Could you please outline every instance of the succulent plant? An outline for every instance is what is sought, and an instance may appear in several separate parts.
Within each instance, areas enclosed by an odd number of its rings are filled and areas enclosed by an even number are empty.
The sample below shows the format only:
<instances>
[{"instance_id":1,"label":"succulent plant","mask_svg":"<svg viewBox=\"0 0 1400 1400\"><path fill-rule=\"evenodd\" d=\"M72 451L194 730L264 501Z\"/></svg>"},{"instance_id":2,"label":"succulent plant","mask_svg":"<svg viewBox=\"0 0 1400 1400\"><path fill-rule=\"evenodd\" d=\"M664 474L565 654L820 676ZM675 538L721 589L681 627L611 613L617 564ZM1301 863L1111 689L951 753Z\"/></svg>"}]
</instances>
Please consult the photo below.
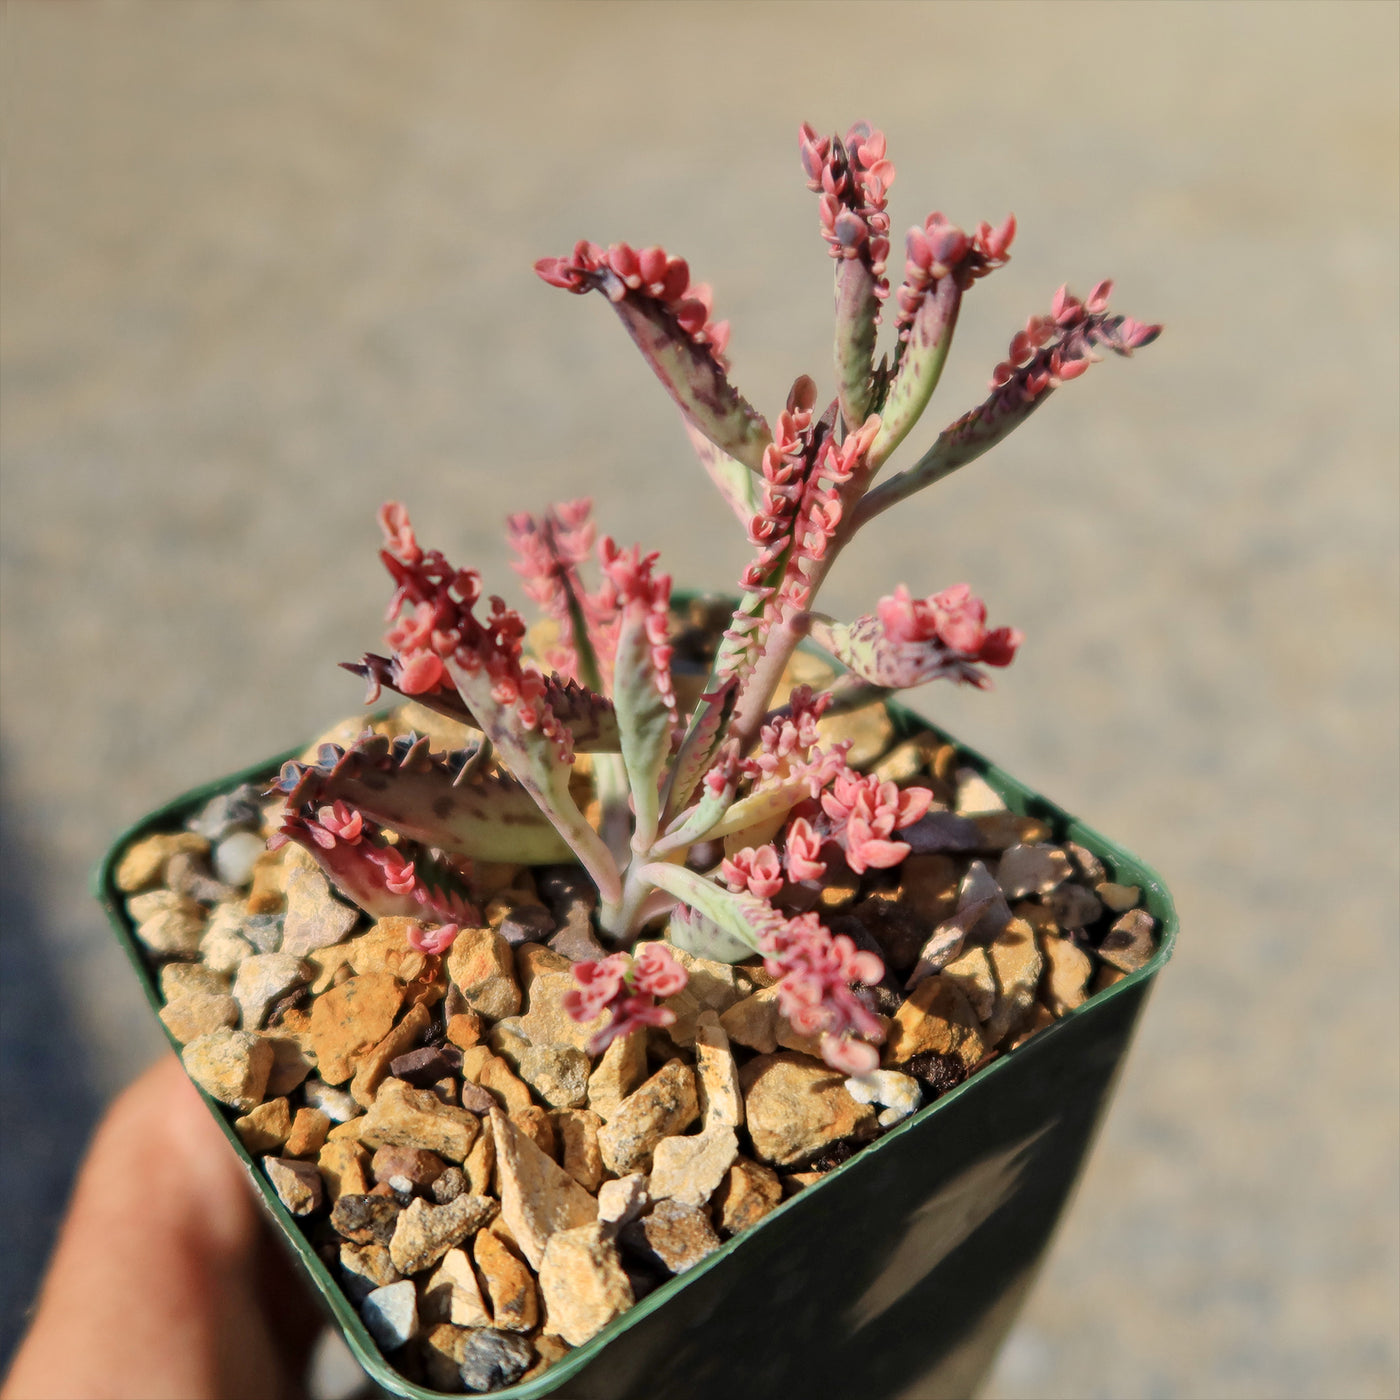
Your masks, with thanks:
<instances>
[{"instance_id":1,"label":"succulent plant","mask_svg":"<svg viewBox=\"0 0 1400 1400\"><path fill-rule=\"evenodd\" d=\"M570 1009L581 1021L612 1013L593 1049L636 1025L667 1025L674 1014L659 1001L682 988L687 974L661 941L632 946L653 927L689 953L730 962L762 955L784 1014L798 1034L818 1036L826 1061L850 1074L874 1069L882 1026L864 989L883 978L881 958L822 925L809 896L826 879L899 865L932 795L854 771L845 743L823 744L818 722L831 709L851 708L939 677L984 687L985 668L1009 665L1022 636L1011 627L987 628L985 606L962 584L918 598L901 585L864 616L843 624L813 610L818 589L846 544L868 519L982 454L1107 350L1127 357L1161 329L1109 313L1107 281L1079 300L1064 288L1014 336L985 401L943 430L914 464L876 484L880 469L917 424L940 378L965 293L1009 259L1015 219L967 233L937 212L907 232L904 278L894 294L893 345L876 363L878 332L890 296L888 192L894 177L881 132L859 123L842 138L800 128L800 154L835 268L835 396L823 406L812 378L799 377L771 427L728 380L728 324L712 320L710 291L663 249L578 243L570 255L538 261L536 273L555 288L604 295L677 405L699 457L755 549L693 714L681 715L672 676L671 581L652 554L597 538L587 499L511 517L508 529L526 591L554 626L540 657L527 657L525 621L499 597L484 598L480 576L421 546L401 504L382 508L383 561L394 582L385 656L369 654L351 668L368 681L371 702L389 688L479 732L473 748L435 755L425 739L388 740L369 732L347 749L327 744L314 764L288 763L278 784L287 804L281 837L304 845L343 894L374 916L414 915L421 947L440 953L462 925L477 921L472 862L580 863L597 887L599 933L618 951L577 965ZM800 686L777 708L774 693L796 647L810 635L847 668L822 694Z\"/></svg>"}]
</instances>

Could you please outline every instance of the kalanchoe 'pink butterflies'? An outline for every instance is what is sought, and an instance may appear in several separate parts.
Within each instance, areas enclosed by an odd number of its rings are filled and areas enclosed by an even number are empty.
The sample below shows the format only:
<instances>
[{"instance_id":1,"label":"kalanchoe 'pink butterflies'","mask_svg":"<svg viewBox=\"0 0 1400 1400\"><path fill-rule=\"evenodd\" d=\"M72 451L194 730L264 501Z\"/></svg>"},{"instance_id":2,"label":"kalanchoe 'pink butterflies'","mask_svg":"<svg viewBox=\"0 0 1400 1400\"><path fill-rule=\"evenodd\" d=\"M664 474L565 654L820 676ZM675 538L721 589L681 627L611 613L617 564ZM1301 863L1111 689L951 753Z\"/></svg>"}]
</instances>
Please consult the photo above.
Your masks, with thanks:
<instances>
[{"instance_id":1,"label":"kalanchoe 'pink butterflies'","mask_svg":"<svg viewBox=\"0 0 1400 1400\"><path fill-rule=\"evenodd\" d=\"M729 382L728 324L714 321L709 287L693 282L687 261L656 246L578 242L570 254L535 264L550 286L604 296L680 410L702 465L745 530L750 551L736 608L705 607L685 652L657 555L599 536L584 498L509 519L524 591L553 624L534 655L525 654L526 621L468 570L420 546L403 505L382 508L383 560L395 583L386 632L391 657L368 656L357 668L375 697L387 685L477 733L458 752L430 754L426 740L407 740L401 753L373 733L317 765L289 764L277 786L287 799L281 838L298 840L340 890L373 916L406 915L428 925L410 936L423 951L445 951L460 926L479 926L469 882L482 863L544 866L575 858L597 892L597 928L622 951L666 919L695 956L764 957L793 1030L819 1039L828 1064L857 1075L875 1067L883 1027L862 990L885 975L881 958L805 914L817 882L898 868L933 796L917 779L902 787L851 768L849 740L833 742L824 717L938 677L985 687L985 668L1008 666L1022 641L1016 629L987 626L986 608L965 584L920 597L902 585L849 624L816 613L816 596L845 545L873 517L980 456L1107 351L1128 357L1161 329L1111 312L1107 281L1080 300L1064 287L1013 336L986 400L929 437L912 465L879 478L933 400L968 289L1009 260L1017 221L961 226L937 210L909 229L892 327L880 328L890 284L892 166L881 131L860 121L839 136L801 127L798 150L835 272L831 382L800 374L772 426ZM659 941L576 965L569 1014L606 1025L589 1046L596 1053L633 1028L667 1026L686 971ZM801 687L776 705L797 648L809 634L849 669L820 694ZM691 716L681 714L672 667L677 655L700 667Z\"/></svg>"}]
</instances>

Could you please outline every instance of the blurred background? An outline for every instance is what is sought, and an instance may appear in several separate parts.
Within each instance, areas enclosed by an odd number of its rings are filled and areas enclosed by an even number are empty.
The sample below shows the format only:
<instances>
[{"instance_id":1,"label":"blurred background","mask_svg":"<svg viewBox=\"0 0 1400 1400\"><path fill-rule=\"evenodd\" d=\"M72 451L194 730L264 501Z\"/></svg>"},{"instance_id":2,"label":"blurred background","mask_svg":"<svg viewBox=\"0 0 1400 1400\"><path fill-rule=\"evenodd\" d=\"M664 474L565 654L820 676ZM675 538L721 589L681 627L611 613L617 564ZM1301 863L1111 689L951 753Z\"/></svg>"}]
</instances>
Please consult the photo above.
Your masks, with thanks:
<instances>
[{"instance_id":1,"label":"blurred background","mask_svg":"<svg viewBox=\"0 0 1400 1400\"><path fill-rule=\"evenodd\" d=\"M741 536L695 464L670 405L602 303L573 301L536 281L530 262L587 238L664 244L714 284L738 383L771 416L800 371L829 384L830 268L795 153L799 119L828 132L867 116L890 134L895 235L936 207L966 226L1018 214L1013 262L971 294L926 435L979 400L1011 334L1066 281L1080 291L1113 275L1117 309L1168 325L1158 345L1072 384L1000 451L875 524L830 581L830 611L861 612L900 579L922 594L965 579L1029 639L993 693L918 692L915 705L1161 869L1182 911L1180 952L1161 980L1086 1181L987 1391L991 1397L1392 1397L1400 1391L1397 1327L1397 67L1400 9L1391 4L490 4L428 0L9 4L3 10L3 606L0 1368L16 1339L94 1115L164 1044L88 892L88 873L117 831L175 793L298 743L359 706L360 686L335 666L376 642L385 595L373 515L386 496L406 500L422 533L517 598L500 529L505 513L590 491L604 529L659 549L679 582L730 587L747 557Z\"/></svg>"}]
</instances>

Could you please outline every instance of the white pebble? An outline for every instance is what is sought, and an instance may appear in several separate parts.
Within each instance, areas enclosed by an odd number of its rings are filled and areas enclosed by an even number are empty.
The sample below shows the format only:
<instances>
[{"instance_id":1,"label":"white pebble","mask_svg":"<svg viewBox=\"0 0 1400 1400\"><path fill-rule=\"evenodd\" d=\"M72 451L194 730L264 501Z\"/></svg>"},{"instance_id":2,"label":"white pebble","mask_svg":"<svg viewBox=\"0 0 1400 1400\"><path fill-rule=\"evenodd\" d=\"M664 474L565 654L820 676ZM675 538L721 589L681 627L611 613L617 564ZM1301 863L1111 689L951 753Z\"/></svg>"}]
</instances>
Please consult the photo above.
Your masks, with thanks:
<instances>
[{"instance_id":1,"label":"white pebble","mask_svg":"<svg viewBox=\"0 0 1400 1400\"><path fill-rule=\"evenodd\" d=\"M884 1105L886 1109L877 1118L881 1127L891 1127L917 1110L922 1100L922 1090L918 1081L911 1076L889 1070L876 1070L865 1076L848 1078L844 1083L847 1090L859 1103Z\"/></svg>"},{"instance_id":2,"label":"white pebble","mask_svg":"<svg viewBox=\"0 0 1400 1400\"><path fill-rule=\"evenodd\" d=\"M360 1305L361 1314L368 1330L384 1351L392 1351L406 1344L418 1330L416 1287L411 1279L372 1290Z\"/></svg>"},{"instance_id":3,"label":"white pebble","mask_svg":"<svg viewBox=\"0 0 1400 1400\"><path fill-rule=\"evenodd\" d=\"M216 874L221 881L236 888L242 888L251 883L255 861L266 851L266 843L259 835L246 831L237 831L222 839L214 849L213 862Z\"/></svg>"}]
</instances>

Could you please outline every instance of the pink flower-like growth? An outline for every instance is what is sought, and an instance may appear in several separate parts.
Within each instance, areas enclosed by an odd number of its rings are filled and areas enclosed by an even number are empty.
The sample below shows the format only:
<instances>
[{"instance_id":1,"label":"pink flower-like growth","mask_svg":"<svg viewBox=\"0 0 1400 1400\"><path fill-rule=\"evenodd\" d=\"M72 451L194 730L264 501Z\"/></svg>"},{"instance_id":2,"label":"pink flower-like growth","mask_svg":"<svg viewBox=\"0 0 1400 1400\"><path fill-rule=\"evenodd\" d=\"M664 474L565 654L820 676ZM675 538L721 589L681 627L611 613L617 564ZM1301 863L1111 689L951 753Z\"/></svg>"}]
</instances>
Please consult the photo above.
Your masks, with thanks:
<instances>
[{"instance_id":1,"label":"pink flower-like growth","mask_svg":"<svg viewBox=\"0 0 1400 1400\"><path fill-rule=\"evenodd\" d=\"M805 817L798 816L790 822L785 833L784 859L789 877L795 882L821 879L827 871L827 863L820 859L822 837Z\"/></svg>"},{"instance_id":2,"label":"pink flower-like growth","mask_svg":"<svg viewBox=\"0 0 1400 1400\"><path fill-rule=\"evenodd\" d=\"M650 658L658 689L664 702L674 718L676 702L670 667L672 649L669 640L670 575L652 573L659 555L654 551L642 556L640 546L635 545L629 550L621 550L610 537L605 537L599 545L599 558L602 569L615 594L615 605L619 615L635 613L640 617L650 652Z\"/></svg>"},{"instance_id":3,"label":"pink flower-like growth","mask_svg":"<svg viewBox=\"0 0 1400 1400\"><path fill-rule=\"evenodd\" d=\"M986 629L986 604L972 593L965 582L923 599L913 599L904 585L897 586L894 594L882 598L877 605L877 615L888 639L899 644L915 646L933 642L939 644L969 664L980 663L998 667L1009 666L1024 637L1019 631L1008 627Z\"/></svg>"},{"instance_id":4,"label":"pink flower-like growth","mask_svg":"<svg viewBox=\"0 0 1400 1400\"><path fill-rule=\"evenodd\" d=\"M409 944L418 951L431 955L441 955L449 950L460 931L459 926L449 922L434 929L425 929L415 924L409 927L407 937Z\"/></svg>"},{"instance_id":5,"label":"pink flower-like growth","mask_svg":"<svg viewBox=\"0 0 1400 1400\"><path fill-rule=\"evenodd\" d=\"M758 848L748 847L721 862L721 874L732 890L746 889L760 898L770 899L782 889L784 883L781 862L775 846L770 843Z\"/></svg>"},{"instance_id":6,"label":"pink flower-like growth","mask_svg":"<svg viewBox=\"0 0 1400 1400\"><path fill-rule=\"evenodd\" d=\"M605 249L585 240L578 242L569 258L542 258L533 265L538 275L551 285L579 294L597 288L616 303L629 293L657 303L671 315L695 345L705 347L722 370L728 367L724 355L731 331L728 322L712 323L712 292L707 284L691 284L689 266L683 258L669 256L660 246L637 250L622 242Z\"/></svg>"},{"instance_id":7,"label":"pink flower-like growth","mask_svg":"<svg viewBox=\"0 0 1400 1400\"><path fill-rule=\"evenodd\" d=\"M992 377L992 389L1016 389L1022 397L1033 400L1046 390L1084 374L1090 365L1102 358L1096 351L1100 346L1125 357L1156 339L1162 326L1147 324L1107 311L1113 282L1105 280L1097 284L1082 302L1063 286L1056 292L1049 316L1032 316L1010 343L1007 359L997 366Z\"/></svg>"},{"instance_id":8,"label":"pink flower-like growth","mask_svg":"<svg viewBox=\"0 0 1400 1400\"><path fill-rule=\"evenodd\" d=\"M756 778L784 776L794 764L801 763L819 740L818 722L831 704L832 698L828 692L815 696L810 686L802 685L794 688L790 694L785 714L761 728L759 748L747 763Z\"/></svg>"},{"instance_id":9,"label":"pink flower-like growth","mask_svg":"<svg viewBox=\"0 0 1400 1400\"><path fill-rule=\"evenodd\" d=\"M805 609L812 599L814 577L822 567L845 513L843 488L866 469L866 456L880 429L880 418L873 416L846 437L838 448L829 438L822 448L815 470L808 472L791 532L792 550L777 597L779 615L786 617Z\"/></svg>"},{"instance_id":10,"label":"pink flower-like growth","mask_svg":"<svg viewBox=\"0 0 1400 1400\"><path fill-rule=\"evenodd\" d=\"M594 594L585 589L578 568L592 553L596 532L591 517L592 500L586 498L550 506L540 518L524 512L511 515L507 521L509 542L520 558L512 567L524 580L525 593L559 626L559 640L542 659L565 679L579 680L578 638L574 634L574 614L570 603L576 604L587 628L588 639L604 669L610 665L617 630L618 612L615 590L609 580Z\"/></svg>"},{"instance_id":11,"label":"pink flower-like growth","mask_svg":"<svg viewBox=\"0 0 1400 1400\"><path fill-rule=\"evenodd\" d=\"M897 865L908 855L910 848L907 843L890 839L894 832L913 824L925 815L932 801L933 792L921 787L898 788L892 781L882 782L873 775L862 775L848 769L836 776L834 783L821 797L822 811L833 825L832 836L845 850L847 863L855 873L862 874L869 868L886 869Z\"/></svg>"},{"instance_id":12,"label":"pink flower-like growth","mask_svg":"<svg viewBox=\"0 0 1400 1400\"><path fill-rule=\"evenodd\" d=\"M398 669L397 688L409 695L430 693L451 682L445 664L449 660L471 675L486 671L495 703L512 710L514 718L525 731L537 730L555 743L563 760L572 761L572 736L550 710L543 677L522 665L523 620L498 597L491 597L491 614L482 622L473 611L482 594L477 571L454 569L440 552L420 549L403 505L390 502L379 513L387 545L379 554L397 586L386 615L391 624L385 635Z\"/></svg>"},{"instance_id":13,"label":"pink flower-like growth","mask_svg":"<svg viewBox=\"0 0 1400 1400\"><path fill-rule=\"evenodd\" d=\"M886 209L887 193L895 178L895 167L886 157L885 134L862 121L850 127L845 139L820 137L808 123L801 124L798 147L810 189L820 195L819 212L823 236L834 259L861 259L875 278L874 294L881 301L888 295L889 285L885 272L890 249L889 218Z\"/></svg>"},{"instance_id":14,"label":"pink flower-like growth","mask_svg":"<svg viewBox=\"0 0 1400 1400\"><path fill-rule=\"evenodd\" d=\"M641 1027L665 1027L674 1023L677 1015L671 1008L656 1004L658 999L673 996L686 986L687 972L662 943L647 943L636 956L622 951L600 960L586 960L573 964L573 974L577 985L566 993L562 1001L567 1015L581 1023L588 1023L609 1010L612 1018L588 1043L588 1053L598 1055L615 1039Z\"/></svg>"},{"instance_id":15,"label":"pink flower-like growth","mask_svg":"<svg viewBox=\"0 0 1400 1400\"><path fill-rule=\"evenodd\" d=\"M971 236L938 211L928 215L924 225L911 227L906 238L906 260L904 280L896 295L897 311L896 326L900 341L907 341L921 305L939 282L949 276L955 277L960 290L965 290L974 281L1008 262L1016 230L1015 216L1011 215L996 229L984 221Z\"/></svg>"},{"instance_id":16,"label":"pink flower-like growth","mask_svg":"<svg viewBox=\"0 0 1400 1400\"><path fill-rule=\"evenodd\" d=\"M763 483L761 503L748 524L748 539L759 551L740 577L740 586L751 604L736 611L724 639L722 679L726 680L744 673L760 653L775 615L771 605L777 590L774 574L791 546L807 480L816 386L808 376L801 376L793 385L784 411L779 414L772 441L764 450L760 469Z\"/></svg>"},{"instance_id":17,"label":"pink flower-like growth","mask_svg":"<svg viewBox=\"0 0 1400 1400\"><path fill-rule=\"evenodd\" d=\"M885 975L882 960L874 953L858 949L847 935L832 935L814 914L807 914L785 921L762 937L766 972L780 979L777 983L778 1007L797 1033L808 1036L821 1036L821 1054L828 1064L849 1074L866 1074L878 1066L878 1053L871 1042L883 1039L884 1026L851 990L851 983L875 984Z\"/></svg>"}]
</instances>

